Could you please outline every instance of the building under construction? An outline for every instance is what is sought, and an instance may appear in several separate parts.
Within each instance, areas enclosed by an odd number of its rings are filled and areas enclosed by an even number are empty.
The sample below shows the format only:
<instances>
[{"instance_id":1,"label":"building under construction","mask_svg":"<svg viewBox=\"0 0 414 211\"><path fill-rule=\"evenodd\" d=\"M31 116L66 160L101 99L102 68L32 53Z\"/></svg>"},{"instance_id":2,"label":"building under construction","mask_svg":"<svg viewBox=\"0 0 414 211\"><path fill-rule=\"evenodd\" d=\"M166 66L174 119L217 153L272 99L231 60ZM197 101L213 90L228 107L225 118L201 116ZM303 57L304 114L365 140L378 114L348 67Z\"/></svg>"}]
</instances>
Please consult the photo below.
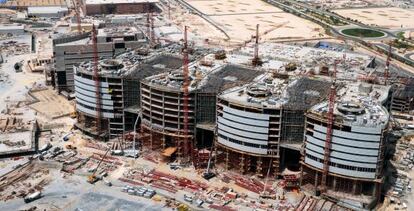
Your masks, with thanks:
<instances>
[{"instance_id":1,"label":"building under construction","mask_svg":"<svg viewBox=\"0 0 414 211\"><path fill-rule=\"evenodd\" d=\"M111 14L133 14L151 12L158 12L160 11L156 4L159 0L85 0L86 15L90 16L94 15Z\"/></svg>"},{"instance_id":2,"label":"building under construction","mask_svg":"<svg viewBox=\"0 0 414 211\"><path fill-rule=\"evenodd\" d=\"M288 163L295 163L293 155L285 160L281 166L280 161L283 147L282 144L291 145L297 144L298 149L303 139L304 130L304 113L308 108L326 98L329 84L325 81L302 78L289 79L290 75L286 74L273 73L264 75L261 80L247 85L227 90L218 96L217 109L217 138L216 145L218 154L227 169L234 169L242 173L255 173L258 177L263 177L268 173L274 176L278 175L286 167ZM296 159L297 164L299 156L297 154Z\"/></svg>"},{"instance_id":3,"label":"building under construction","mask_svg":"<svg viewBox=\"0 0 414 211\"><path fill-rule=\"evenodd\" d=\"M92 61L94 54L93 45L91 37L91 33L84 33L82 34L74 34L71 36L60 37L53 40L54 69L53 79L52 77L53 85L60 91L65 91L74 92L74 75L73 66L86 61ZM130 49L134 49L139 48L147 44L146 37L143 32L135 27L127 26L119 26L115 25L107 28L102 28L97 30L97 54L99 58L111 58L116 55L120 54Z\"/></svg>"},{"instance_id":4,"label":"building under construction","mask_svg":"<svg viewBox=\"0 0 414 211\"><path fill-rule=\"evenodd\" d=\"M229 88L250 82L263 73L261 70L255 70L243 65L224 61L218 55L210 54L194 62L189 65L188 125L188 133L186 138L184 132L185 128L184 113L184 92L183 88L184 78L182 69L146 78L141 83L141 110L142 120L141 125L144 145L148 146L153 149L171 149L169 155L175 154L179 157L188 158L192 156L197 156L194 150L211 147L214 136L216 113L216 98L217 94ZM188 139L187 143L179 144L182 139Z\"/></svg>"},{"instance_id":5,"label":"building under construction","mask_svg":"<svg viewBox=\"0 0 414 211\"><path fill-rule=\"evenodd\" d=\"M96 92L94 78L94 66L93 62L86 62L74 67L75 71L74 81L76 100L76 109L78 113L78 120L75 126L88 134L98 136L96 124L97 112L99 109L101 120L101 132L100 137L106 138L119 136L125 131L132 130L139 112L140 96L140 81L149 76L171 71L179 68L182 64L182 60L178 54L166 54L162 52L171 52L178 51L173 48L165 48L157 50L151 50L144 48L125 53L112 59L104 59L99 61L98 68L100 91L100 105L97 105Z\"/></svg>"},{"instance_id":6,"label":"building under construction","mask_svg":"<svg viewBox=\"0 0 414 211\"><path fill-rule=\"evenodd\" d=\"M407 113L407 115L410 111L414 110L414 82L410 79L409 83L403 86L398 87L397 86L393 92L391 101L390 110L396 112Z\"/></svg>"},{"instance_id":7,"label":"building under construction","mask_svg":"<svg viewBox=\"0 0 414 211\"><path fill-rule=\"evenodd\" d=\"M388 111L384 106L389 100L389 87L387 86L348 82L345 86L337 88L337 98L332 105L333 119L329 118L330 103L326 101L312 107L306 114L304 147L302 165L302 186L313 190L317 193L321 192L326 195L344 203L350 203L351 206L371 209L380 195L380 188L383 181L384 147L385 142L384 138L387 131L389 116Z\"/></svg>"}]
</instances>

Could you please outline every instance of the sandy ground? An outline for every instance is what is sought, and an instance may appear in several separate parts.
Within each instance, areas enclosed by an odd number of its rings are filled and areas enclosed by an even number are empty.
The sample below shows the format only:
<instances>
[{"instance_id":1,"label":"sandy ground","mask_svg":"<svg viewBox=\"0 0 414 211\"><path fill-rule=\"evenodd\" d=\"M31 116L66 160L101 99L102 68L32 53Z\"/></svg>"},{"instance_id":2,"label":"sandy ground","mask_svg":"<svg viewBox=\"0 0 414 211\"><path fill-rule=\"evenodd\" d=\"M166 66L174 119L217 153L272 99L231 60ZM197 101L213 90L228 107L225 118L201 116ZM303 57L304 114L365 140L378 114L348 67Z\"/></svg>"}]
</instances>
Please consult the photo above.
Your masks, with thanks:
<instances>
[{"instance_id":1,"label":"sandy ground","mask_svg":"<svg viewBox=\"0 0 414 211\"><path fill-rule=\"evenodd\" d=\"M230 37L232 41L240 42L248 40L255 34L256 25L260 24L259 34L266 40L289 39L302 39L317 38L323 35L323 29L319 26L311 22L282 11L278 8L259 0L252 0L248 1L238 0L229 0L217 1L219 0L204 1L188 0L187 2L202 12L206 14L214 21L222 26Z\"/></svg>"},{"instance_id":2,"label":"sandy ground","mask_svg":"<svg viewBox=\"0 0 414 211\"><path fill-rule=\"evenodd\" d=\"M10 56L5 56L4 58L7 62L3 63L0 67L0 72L7 74L9 76L9 80L5 83L0 83L0 111L4 109L7 101L16 101L25 99L25 95L29 87L30 87L36 82L42 81L41 79L44 77L43 74L33 73L26 71L25 65L23 68L24 72L16 73L14 69L14 64L23 60L30 59L35 54L24 54L26 55ZM21 40L18 38L12 39L31 43L30 40Z\"/></svg>"},{"instance_id":3,"label":"sandy ground","mask_svg":"<svg viewBox=\"0 0 414 211\"><path fill-rule=\"evenodd\" d=\"M190 4L201 11L210 16L215 15L226 15L226 14L230 15L242 13L261 13L278 12L282 12L282 10L278 8L268 4L262 1L253 0L249 1L241 0L210 0L206 1L192 0L187 0Z\"/></svg>"},{"instance_id":4,"label":"sandy ground","mask_svg":"<svg viewBox=\"0 0 414 211\"><path fill-rule=\"evenodd\" d=\"M322 6L326 8L331 8L335 9L336 8L360 8L370 6L384 6L389 5L390 0L355 0L351 1L347 0L333 0L329 1L323 0L310 0L305 2L313 5L317 5Z\"/></svg>"},{"instance_id":5,"label":"sandy ground","mask_svg":"<svg viewBox=\"0 0 414 211\"><path fill-rule=\"evenodd\" d=\"M56 91L50 89L46 89L46 90L37 91L30 93L39 101L29 106L33 109L49 118L56 118L69 115L70 113L74 111L74 107L67 99L62 96L57 94Z\"/></svg>"},{"instance_id":6,"label":"sandy ground","mask_svg":"<svg viewBox=\"0 0 414 211\"><path fill-rule=\"evenodd\" d=\"M91 185L86 182L86 176L73 175L69 177L66 176L57 169L50 168L50 177L54 179L45 188L42 192L43 197L40 199L28 204L24 203L23 199L18 198L5 202L0 202L0 206L2 210L17 210L26 209L35 206L40 210L46 209L47 210L82 210L86 211L103 210L162 210L162 205L156 203L150 200L140 197L128 195L128 194L121 192L121 185L114 184L114 187L108 187L101 182Z\"/></svg>"},{"instance_id":7,"label":"sandy ground","mask_svg":"<svg viewBox=\"0 0 414 211\"><path fill-rule=\"evenodd\" d=\"M404 28L414 28L414 10L410 9L404 9L393 7L389 7L387 8L371 8L351 9L335 10L335 12L342 16L351 18L352 19L356 19L362 22L362 23L371 25L372 24L377 25L381 27L392 29L401 28L401 26Z\"/></svg>"}]
</instances>

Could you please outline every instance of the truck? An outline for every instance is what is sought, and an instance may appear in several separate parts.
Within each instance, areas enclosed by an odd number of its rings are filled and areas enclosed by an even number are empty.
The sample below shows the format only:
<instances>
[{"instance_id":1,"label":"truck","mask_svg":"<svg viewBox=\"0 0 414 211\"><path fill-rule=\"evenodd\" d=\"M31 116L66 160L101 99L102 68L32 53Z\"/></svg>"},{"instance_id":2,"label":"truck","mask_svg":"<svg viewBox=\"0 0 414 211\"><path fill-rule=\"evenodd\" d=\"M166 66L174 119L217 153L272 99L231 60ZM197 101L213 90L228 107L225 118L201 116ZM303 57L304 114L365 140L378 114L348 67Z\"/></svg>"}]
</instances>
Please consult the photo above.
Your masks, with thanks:
<instances>
[{"instance_id":1,"label":"truck","mask_svg":"<svg viewBox=\"0 0 414 211\"><path fill-rule=\"evenodd\" d=\"M24 200L25 203L29 203L36 200L41 198L42 196L40 191L36 191L38 192L35 192L25 197Z\"/></svg>"},{"instance_id":2,"label":"truck","mask_svg":"<svg viewBox=\"0 0 414 211\"><path fill-rule=\"evenodd\" d=\"M66 140L67 142L72 134L72 132L70 132L66 134L62 137L62 140L66 142Z\"/></svg>"},{"instance_id":3,"label":"truck","mask_svg":"<svg viewBox=\"0 0 414 211\"><path fill-rule=\"evenodd\" d=\"M43 152L48 150L53 146L49 143L48 143L44 145L40 148L39 147L39 152Z\"/></svg>"}]
</instances>

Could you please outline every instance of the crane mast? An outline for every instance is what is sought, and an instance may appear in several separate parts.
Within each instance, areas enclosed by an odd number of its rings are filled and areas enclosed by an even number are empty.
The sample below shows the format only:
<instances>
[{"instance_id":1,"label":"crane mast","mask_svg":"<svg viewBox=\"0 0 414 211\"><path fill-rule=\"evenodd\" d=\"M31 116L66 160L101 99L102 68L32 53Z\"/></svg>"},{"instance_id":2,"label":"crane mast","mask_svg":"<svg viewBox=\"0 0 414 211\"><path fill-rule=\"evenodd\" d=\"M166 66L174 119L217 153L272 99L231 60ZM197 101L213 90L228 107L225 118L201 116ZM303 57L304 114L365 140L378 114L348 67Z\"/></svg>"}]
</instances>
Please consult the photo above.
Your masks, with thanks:
<instances>
[{"instance_id":1,"label":"crane mast","mask_svg":"<svg viewBox=\"0 0 414 211\"><path fill-rule=\"evenodd\" d=\"M183 123L184 121L183 130L183 137L180 142L181 142L179 145L181 153L182 158L186 158L188 153L189 141L189 136L188 138L189 132L189 82L190 84L189 78L189 74L188 65L189 61L188 50L188 41L187 32L188 28L186 25L184 28L184 44L182 52L183 54L183 76L184 80L183 85L183 116L184 114Z\"/></svg>"},{"instance_id":2,"label":"crane mast","mask_svg":"<svg viewBox=\"0 0 414 211\"><path fill-rule=\"evenodd\" d=\"M388 84L389 74L389 69L391 58L391 54L392 50L391 41L389 44L387 57L384 73L384 84L386 85Z\"/></svg>"},{"instance_id":3,"label":"crane mast","mask_svg":"<svg viewBox=\"0 0 414 211\"><path fill-rule=\"evenodd\" d=\"M255 45L254 48L254 56L252 60L252 65L255 66L261 66L262 64L262 62L260 58L259 57L259 24L257 24L256 27Z\"/></svg>"},{"instance_id":4,"label":"crane mast","mask_svg":"<svg viewBox=\"0 0 414 211\"><path fill-rule=\"evenodd\" d=\"M93 53L93 79L95 84L95 88L96 108L96 128L98 140L100 139L101 131L101 102L100 83L98 69L98 58L97 37L97 31L95 25L93 25L92 30Z\"/></svg>"},{"instance_id":5,"label":"crane mast","mask_svg":"<svg viewBox=\"0 0 414 211\"><path fill-rule=\"evenodd\" d=\"M336 77L337 61L335 61L334 65L334 69L332 75L332 84L330 88L329 100L328 103L327 124L327 129L325 145L324 152L324 156L323 171L321 183L322 190L325 191L327 186L326 187L328 173L329 171L329 163L331 151L331 145L333 132L334 116L334 109L336 94Z\"/></svg>"},{"instance_id":6,"label":"crane mast","mask_svg":"<svg viewBox=\"0 0 414 211\"><path fill-rule=\"evenodd\" d=\"M80 35L82 32L81 23L81 19L80 15L81 5L78 0L71 0L74 7L75 14L76 16L77 26L77 30Z\"/></svg>"}]
</instances>

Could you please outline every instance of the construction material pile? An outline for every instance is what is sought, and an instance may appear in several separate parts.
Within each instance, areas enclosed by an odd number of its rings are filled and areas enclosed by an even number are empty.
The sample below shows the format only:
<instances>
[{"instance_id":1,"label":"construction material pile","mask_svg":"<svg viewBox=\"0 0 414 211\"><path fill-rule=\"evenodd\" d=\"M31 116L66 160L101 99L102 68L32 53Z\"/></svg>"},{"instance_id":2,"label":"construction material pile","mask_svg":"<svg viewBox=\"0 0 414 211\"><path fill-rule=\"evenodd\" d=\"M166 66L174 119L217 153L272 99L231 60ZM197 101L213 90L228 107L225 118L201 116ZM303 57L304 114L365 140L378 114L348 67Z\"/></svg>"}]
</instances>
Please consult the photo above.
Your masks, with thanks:
<instances>
[{"instance_id":1,"label":"construction material pile","mask_svg":"<svg viewBox=\"0 0 414 211\"><path fill-rule=\"evenodd\" d=\"M262 193L266 192L266 194L272 195L276 194L274 188L272 188L272 183L274 182L268 182L270 183L266 185L265 189L265 184L255 178L250 178L236 174L232 173L224 173L220 176L222 180L222 181L228 183L233 180L235 184L245 189L258 194L262 194Z\"/></svg>"},{"instance_id":2,"label":"construction material pile","mask_svg":"<svg viewBox=\"0 0 414 211\"><path fill-rule=\"evenodd\" d=\"M0 192L3 194L0 194L0 200L7 201L16 198L23 198L28 195L37 191L42 190L44 186L48 184L50 180L49 175L49 170L38 163L34 161L30 161L23 164L20 164L11 171L0 178Z\"/></svg>"},{"instance_id":3,"label":"construction material pile","mask_svg":"<svg viewBox=\"0 0 414 211\"><path fill-rule=\"evenodd\" d=\"M131 184L138 185L143 185L144 183L148 184L152 187L160 189L167 191L171 193L175 193L179 190L184 190L190 192L194 192L206 190L208 188L207 184L198 181L187 179L189 178L175 176L170 174L155 170L156 169L147 170L149 169L133 169L125 173L124 172L124 177L119 179L122 181L127 182Z\"/></svg>"},{"instance_id":4,"label":"construction material pile","mask_svg":"<svg viewBox=\"0 0 414 211\"><path fill-rule=\"evenodd\" d=\"M16 41L6 41L8 42L3 42L0 46L0 52L4 52L3 53L6 57L12 55L14 56L19 55L28 54L30 51L30 47L29 45L24 43L20 43Z\"/></svg>"}]
</instances>

